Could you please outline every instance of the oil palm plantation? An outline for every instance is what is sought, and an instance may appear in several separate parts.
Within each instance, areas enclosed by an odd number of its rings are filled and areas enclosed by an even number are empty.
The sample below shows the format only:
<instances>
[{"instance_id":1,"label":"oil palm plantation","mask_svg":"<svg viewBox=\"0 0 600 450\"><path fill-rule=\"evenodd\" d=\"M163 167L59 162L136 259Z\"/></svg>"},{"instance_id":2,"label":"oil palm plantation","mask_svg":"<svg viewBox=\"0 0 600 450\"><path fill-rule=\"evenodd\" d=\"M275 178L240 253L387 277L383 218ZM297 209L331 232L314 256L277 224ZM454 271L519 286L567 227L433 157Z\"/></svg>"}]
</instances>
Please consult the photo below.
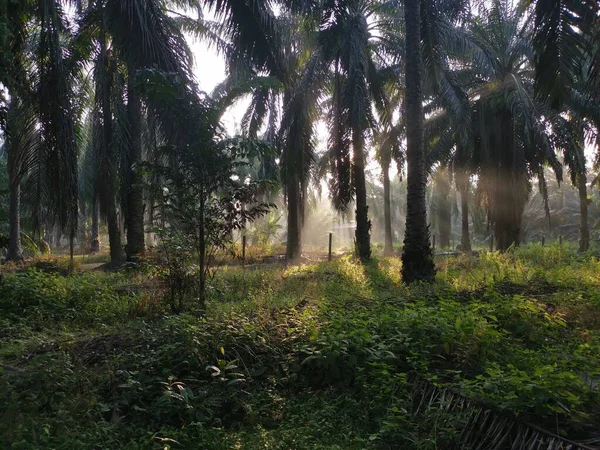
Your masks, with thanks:
<instances>
[{"instance_id":1,"label":"oil palm plantation","mask_svg":"<svg viewBox=\"0 0 600 450\"><path fill-rule=\"evenodd\" d=\"M519 244L521 236L521 217L529 195L531 178L537 176L544 192L544 164L550 164L560 180L562 172L555 153L557 146L549 131L550 127L559 117L534 95L533 49L531 37L533 28L524 11L512 7L509 2L499 0L487 5L481 5L479 15L469 19L467 32L463 40L465 51L462 61L455 64L457 77L469 98L469 119L447 108L444 113L430 119L430 131L440 130L430 155L431 162L444 154L452 159L460 191L466 195L462 205L468 204L466 187L469 173L477 171L479 176L479 191L488 211L488 218L493 225L498 249L502 251ZM468 241L468 215L463 215L463 241Z\"/></svg>"},{"instance_id":2,"label":"oil palm plantation","mask_svg":"<svg viewBox=\"0 0 600 450\"><path fill-rule=\"evenodd\" d=\"M74 93L73 85L74 69L67 61L68 51L67 45L73 32L60 1L54 0L10 2L3 11L9 22L8 33L4 40L3 55L0 71L1 81L7 89L9 97L6 120L2 122L6 135L10 175L11 242L8 259L21 259L20 242L21 185L26 182L33 228L40 231L42 221L56 223L69 237L72 255L78 216L77 171L76 115L73 105Z\"/></svg>"},{"instance_id":3,"label":"oil palm plantation","mask_svg":"<svg viewBox=\"0 0 600 450\"><path fill-rule=\"evenodd\" d=\"M195 1L90 0L83 2L77 44L81 59L93 62L95 88L92 102L96 121L96 130L90 137L95 140L96 160L101 170L91 180L97 191L91 198L99 198L108 225L112 262L121 262L124 258L119 227L120 222L124 222L127 235L126 254L131 260L144 251L144 216L145 212L143 182L139 168L143 155L157 147L144 144L154 138L145 139L144 130L151 130L169 145L183 144L189 133L189 124L174 120L175 115L164 107L165 100L155 95L147 95L148 70L176 77L180 93L178 97L184 104L187 95L196 92L191 71L191 56L181 30L189 31L191 25L201 23L168 8L197 8L199 3ZM272 36L269 20L264 13L264 4L253 2L215 2L208 0L202 4L211 9L219 19L220 30L229 37L231 45L227 47L232 61L261 69L277 65L268 45ZM158 126L149 127L143 124L151 122Z\"/></svg>"}]
</instances>

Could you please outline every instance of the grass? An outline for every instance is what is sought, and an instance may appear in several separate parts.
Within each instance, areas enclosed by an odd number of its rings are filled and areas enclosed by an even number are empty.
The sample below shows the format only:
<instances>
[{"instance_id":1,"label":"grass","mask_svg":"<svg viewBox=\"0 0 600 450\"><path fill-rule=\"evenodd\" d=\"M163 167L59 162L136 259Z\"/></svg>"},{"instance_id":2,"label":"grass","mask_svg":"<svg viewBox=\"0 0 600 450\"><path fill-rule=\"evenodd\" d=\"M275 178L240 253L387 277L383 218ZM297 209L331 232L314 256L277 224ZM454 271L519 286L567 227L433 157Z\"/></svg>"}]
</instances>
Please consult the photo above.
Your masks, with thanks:
<instances>
[{"instance_id":1,"label":"grass","mask_svg":"<svg viewBox=\"0 0 600 450\"><path fill-rule=\"evenodd\" d=\"M460 415L430 410L416 412L412 384L417 379L456 390L468 397L499 409L508 409L521 418L575 439L591 436L600 426L600 261L593 254L579 255L566 246L530 246L502 255L482 252L480 257L439 257L437 283L407 287L401 283L399 259L381 258L363 266L351 258L287 268L276 265L261 269L220 268L211 286L207 317L200 318L190 303L186 314L170 315L156 289L132 289L133 285L151 286L152 272L118 273L86 272L69 276L36 269L6 274L0 287L0 360L5 367L0 376L0 448L203 448L336 449L391 448L414 449L459 448Z\"/></svg>"}]
</instances>

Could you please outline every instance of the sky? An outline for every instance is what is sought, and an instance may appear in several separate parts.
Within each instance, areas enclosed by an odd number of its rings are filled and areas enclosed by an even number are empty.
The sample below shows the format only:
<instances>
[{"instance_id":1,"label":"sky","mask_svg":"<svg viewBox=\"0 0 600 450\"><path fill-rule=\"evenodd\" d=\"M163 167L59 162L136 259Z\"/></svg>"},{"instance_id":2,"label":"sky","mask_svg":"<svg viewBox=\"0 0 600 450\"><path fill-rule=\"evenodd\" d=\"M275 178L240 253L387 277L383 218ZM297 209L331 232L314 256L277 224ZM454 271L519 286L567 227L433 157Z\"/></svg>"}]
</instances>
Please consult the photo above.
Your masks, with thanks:
<instances>
[{"instance_id":1,"label":"sky","mask_svg":"<svg viewBox=\"0 0 600 450\"><path fill-rule=\"evenodd\" d=\"M201 89L207 92L212 91L216 86L220 82L225 78L225 63L223 58L214 51L195 39L188 37L188 40L194 55L194 70L196 77Z\"/></svg>"},{"instance_id":2,"label":"sky","mask_svg":"<svg viewBox=\"0 0 600 450\"><path fill-rule=\"evenodd\" d=\"M226 65L223 57L218 55L216 51L198 40L188 35L186 38L194 55L194 73L200 89L208 93L212 92L217 85L225 79L226 75ZM224 116L222 120L223 124L229 133L233 134L236 130L248 103L247 99L237 102Z\"/></svg>"}]
</instances>

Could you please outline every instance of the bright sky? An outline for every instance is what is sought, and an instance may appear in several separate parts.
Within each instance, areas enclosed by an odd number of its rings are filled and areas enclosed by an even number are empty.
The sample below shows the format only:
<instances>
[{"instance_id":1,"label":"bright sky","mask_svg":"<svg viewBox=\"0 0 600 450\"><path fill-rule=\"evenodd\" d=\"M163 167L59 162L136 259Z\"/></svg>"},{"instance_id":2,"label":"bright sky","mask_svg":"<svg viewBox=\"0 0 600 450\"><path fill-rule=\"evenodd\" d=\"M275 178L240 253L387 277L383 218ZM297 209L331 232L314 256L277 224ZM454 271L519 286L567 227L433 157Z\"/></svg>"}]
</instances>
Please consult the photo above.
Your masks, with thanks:
<instances>
[{"instance_id":1,"label":"bright sky","mask_svg":"<svg viewBox=\"0 0 600 450\"><path fill-rule=\"evenodd\" d=\"M194 70L201 89L207 92L212 91L216 86L220 82L225 78L225 63L223 58L218 55L214 50L208 48L202 43L195 39L188 37L188 41L194 55Z\"/></svg>"},{"instance_id":2,"label":"bright sky","mask_svg":"<svg viewBox=\"0 0 600 450\"><path fill-rule=\"evenodd\" d=\"M200 89L210 94L217 85L225 79L226 75L226 68L224 58L218 54L214 49L208 48L205 44L194 38L187 36L186 37L194 56L194 72ZM238 125L248 104L248 99L238 101L224 116L222 120L228 132L232 135L238 127Z\"/></svg>"}]
</instances>

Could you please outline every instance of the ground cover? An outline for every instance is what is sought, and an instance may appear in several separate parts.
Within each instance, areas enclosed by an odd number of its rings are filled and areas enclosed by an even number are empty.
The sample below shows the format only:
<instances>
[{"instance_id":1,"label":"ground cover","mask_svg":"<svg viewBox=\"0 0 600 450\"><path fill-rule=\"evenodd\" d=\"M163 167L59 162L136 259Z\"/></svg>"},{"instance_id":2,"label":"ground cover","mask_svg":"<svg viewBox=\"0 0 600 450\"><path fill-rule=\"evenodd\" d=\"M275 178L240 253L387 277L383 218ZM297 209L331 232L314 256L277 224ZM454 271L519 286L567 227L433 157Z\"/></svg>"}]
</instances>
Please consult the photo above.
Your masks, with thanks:
<instances>
[{"instance_id":1,"label":"ground cover","mask_svg":"<svg viewBox=\"0 0 600 450\"><path fill-rule=\"evenodd\" d=\"M460 412L415 403L415 386L423 383L456 393L572 439L591 439L600 427L600 262L592 252L582 255L559 246L528 246L505 254L484 253L474 256L439 257L437 283L407 287L401 283L399 258L379 258L364 266L350 257L289 267L279 264L245 270L240 267L221 267L210 286L207 315L202 318L191 300L183 314L173 315L163 301L152 266L117 273L82 269L69 276L63 269L64 261L49 261L24 270L3 273L0 291L0 448L188 448L351 449L374 448L437 449L459 448L458 439L466 417Z\"/></svg>"}]
</instances>

